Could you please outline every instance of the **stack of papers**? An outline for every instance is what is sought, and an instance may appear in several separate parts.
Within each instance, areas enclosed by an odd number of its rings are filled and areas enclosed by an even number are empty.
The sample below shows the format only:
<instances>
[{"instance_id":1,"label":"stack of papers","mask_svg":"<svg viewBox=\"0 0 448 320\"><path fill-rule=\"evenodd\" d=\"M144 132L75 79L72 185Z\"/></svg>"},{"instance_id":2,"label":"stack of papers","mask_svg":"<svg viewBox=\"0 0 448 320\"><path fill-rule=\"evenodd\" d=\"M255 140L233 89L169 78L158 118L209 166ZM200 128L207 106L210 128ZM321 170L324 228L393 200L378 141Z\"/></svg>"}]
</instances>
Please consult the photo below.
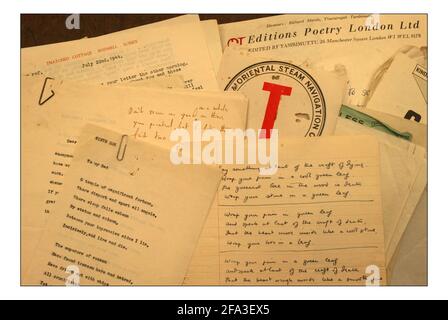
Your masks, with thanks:
<instances>
[{"instance_id":1,"label":"stack of papers","mask_svg":"<svg viewBox=\"0 0 448 320\"><path fill-rule=\"evenodd\" d=\"M201 21L198 15L183 16L102 36L22 49L21 56L21 180L21 238L22 285L60 286L207 285L352 285L422 284L425 277L425 224L426 209L424 204L427 181L427 21L425 15L285 15L221 25L214 20ZM421 269L408 268L410 258Z\"/></svg>"}]
</instances>

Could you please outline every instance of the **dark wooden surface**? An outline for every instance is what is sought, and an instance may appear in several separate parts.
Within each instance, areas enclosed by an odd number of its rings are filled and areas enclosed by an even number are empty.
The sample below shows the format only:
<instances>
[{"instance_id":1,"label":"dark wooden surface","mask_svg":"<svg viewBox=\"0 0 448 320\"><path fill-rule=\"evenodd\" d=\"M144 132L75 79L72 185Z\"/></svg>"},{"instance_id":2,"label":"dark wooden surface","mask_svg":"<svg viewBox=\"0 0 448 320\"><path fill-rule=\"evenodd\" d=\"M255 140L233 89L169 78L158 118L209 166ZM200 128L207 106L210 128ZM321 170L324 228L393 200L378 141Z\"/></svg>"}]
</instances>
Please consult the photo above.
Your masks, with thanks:
<instances>
[{"instance_id":1,"label":"dark wooden surface","mask_svg":"<svg viewBox=\"0 0 448 320\"><path fill-rule=\"evenodd\" d=\"M21 48L79 39L85 37L93 37L163 20L179 16L179 14L80 14L80 30L74 29L70 30L66 28L65 22L69 14L21 14ZM213 19L217 19L219 23L226 23L254 19L269 16L271 14L200 14L201 20Z\"/></svg>"}]
</instances>

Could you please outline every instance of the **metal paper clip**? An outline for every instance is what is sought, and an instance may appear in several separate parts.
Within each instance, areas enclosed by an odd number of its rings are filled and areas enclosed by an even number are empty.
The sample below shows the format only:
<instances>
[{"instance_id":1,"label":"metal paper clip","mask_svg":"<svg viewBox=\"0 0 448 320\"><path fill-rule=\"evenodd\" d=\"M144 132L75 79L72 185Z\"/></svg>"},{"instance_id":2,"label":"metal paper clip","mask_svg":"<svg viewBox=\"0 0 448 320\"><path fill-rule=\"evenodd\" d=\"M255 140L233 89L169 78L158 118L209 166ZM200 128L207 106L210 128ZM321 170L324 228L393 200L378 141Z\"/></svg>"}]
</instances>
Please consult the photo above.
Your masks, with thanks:
<instances>
[{"instance_id":1,"label":"metal paper clip","mask_svg":"<svg viewBox=\"0 0 448 320\"><path fill-rule=\"evenodd\" d=\"M128 140L128 135L122 135L122 137L119 146L116 158L117 158L118 161L122 161L124 158L127 146Z\"/></svg>"},{"instance_id":2,"label":"metal paper clip","mask_svg":"<svg viewBox=\"0 0 448 320\"><path fill-rule=\"evenodd\" d=\"M54 80L53 78L47 77L44 82L40 96L38 104L42 106L44 104L49 100L55 95L55 93L52 89L51 91L51 95L49 97L42 101L43 96L47 83L48 80Z\"/></svg>"}]
</instances>

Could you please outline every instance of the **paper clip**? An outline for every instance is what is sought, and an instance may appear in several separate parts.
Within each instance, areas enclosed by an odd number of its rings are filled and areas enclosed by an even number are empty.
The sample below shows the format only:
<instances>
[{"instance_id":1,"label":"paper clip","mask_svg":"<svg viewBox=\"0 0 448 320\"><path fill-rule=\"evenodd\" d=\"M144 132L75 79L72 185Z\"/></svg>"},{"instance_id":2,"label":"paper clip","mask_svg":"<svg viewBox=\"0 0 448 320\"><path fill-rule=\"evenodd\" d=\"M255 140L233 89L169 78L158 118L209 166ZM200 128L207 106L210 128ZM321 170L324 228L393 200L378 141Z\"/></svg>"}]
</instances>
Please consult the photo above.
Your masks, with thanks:
<instances>
[{"instance_id":1,"label":"paper clip","mask_svg":"<svg viewBox=\"0 0 448 320\"><path fill-rule=\"evenodd\" d=\"M116 157L118 161L122 161L124 158L127 146L128 140L128 135L123 135L121 139L117 154L117 156Z\"/></svg>"},{"instance_id":2,"label":"paper clip","mask_svg":"<svg viewBox=\"0 0 448 320\"><path fill-rule=\"evenodd\" d=\"M42 100L43 96L47 83L48 80L54 80L53 78L47 77L46 77L43 85L39 100L38 104L42 106L44 104L49 100L55 95L55 93L52 89L51 91L51 95L43 101Z\"/></svg>"}]
</instances>

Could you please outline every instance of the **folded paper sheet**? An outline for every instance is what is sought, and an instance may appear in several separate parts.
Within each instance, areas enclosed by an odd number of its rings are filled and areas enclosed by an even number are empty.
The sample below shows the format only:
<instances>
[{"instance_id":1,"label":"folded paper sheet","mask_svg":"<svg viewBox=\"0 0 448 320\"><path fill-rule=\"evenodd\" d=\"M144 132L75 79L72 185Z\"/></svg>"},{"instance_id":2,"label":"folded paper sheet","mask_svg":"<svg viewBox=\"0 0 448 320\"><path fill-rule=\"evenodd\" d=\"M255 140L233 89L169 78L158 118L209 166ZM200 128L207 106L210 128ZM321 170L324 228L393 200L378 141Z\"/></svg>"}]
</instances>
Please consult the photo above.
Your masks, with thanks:
<instances>
[{"instance_id":1,"label":"folded paper sheet","mask_svg":"<svg viewBox=\"0 0 448 320\"><path fill-rule=\"evenodd\" d=\"M217 20L206 20L200 22L203 28L208 49L211 61L213 65L213 68L216 74L218 73L222 55L222 49L220 36L219 29L217 22Z\"/></svg>"},{"instance_id":2,"label":"folded paper sheet","mask_svg":"<svg viewBox=\"0 0 448 320\"><path fill-rule=\"evenodd\" d=\"M214 20L199 21L199 15L186 15L97 37L21 49L21 273L21 285L292 285L348 285L425 284L427 176L427 15L405 15L335 15L284 15L220 25ZM259 175L262 164L182 165L174 165L170 160L170 137L174 129L186 129L194 141L193 124L200 120L200 129L266 129L270 139L270 128L278 129L279 140L278 169L275 175ZM193 158L204 154L193 151Z\"/></svg>"},{"instance_id":3,"label":"folded paper sheet","mask_svg":"<svg viewBox=\"0 0 448 320\"><path fill-rule=\"evenodd\" d=\"M389 283L396 286L401 285L413 286L417 285L428 286L428 224L427 220L428 200L427 188L422 196L395 252L394 256L388 266Z\"/></svg>"},{"instance_id":4,"label":"folded paper sheet","mask_svg":"<svg viewBox=\"0 0 448 320\"><path fill-rule=\"evenodd\" d=\"M347 15L333 14L331 15L284 15L220 25L221 38L223 48L234 46L242 47L250 53L283 59L294 59L297 63L307 65L312 68L323 67L333 71L334 65L339 64L346 68L350 83L346 92L344 103L348 105L364 106L370 94L369 83L379 67L399 50L406 46L427 46L427 15L365 14Z\"/></svg>"},{"instance_id":5,"label":"folded paper sheet","mask_svg":"<svg viewBox=\"0 0 448 320\"><path fill-rule=\"evenodd\" d=\"M43 75L62 79L82 81L108 85L175 75L181 75L185 81L184 88L218 90L216 79L202 26L197 15L185 15L177 18L150 25L135 28L98 37L22 49L21 54L22 73L29 75Z\"/></svg>"},{"instance_id":6,"label":"folded paper sheet","mask_svg":"<svg viewBox=\"0 0 448 320\"><path fill-rule=\"evenodd\" d=\"M381 203L378 143L373 137L365 136L281 140L279 154L279 170L275 176L258 176L258 166L224 166L222 179L215 202L204 229L184 283L188 285L208 285L212 284L235 285L366 285L373 277L384 285L386 281L383 224Z\"/></svg>"},{"instance_id":7,"label":"folded paper sheet","mask_svg":"<svg viewBox=\"0 0 448 320\"><path fill-rule=\"evenodd\" d=\"M347 81L345 72L331 72L306 68L296 65L293 61L287 60L278 61L274 59L256 57L236 49L228 49L223 55L218 80L222 89L229 91L242 92L249 98L248 122L246 127L254 129L262 128L266 129L275 128L279 130L279 137L302 137L307 136L311 137L332 134L337 120Z\"/></svg>"},{"instance_id":8,"label":"folded paper sheet","mask_svg":"<svg viewBox=\"0 0 448 320\"><path fill-rule=\"evenodd\" d=\"M64 187L59 197L56 209L48 221L28 272L28 284L47 285L77 284L82 285L166 285L181 284L190 261L207 214L219 183L220 170L204 166L173 166L164 149L89 124L82 132L69 170L64 181Z\"/></svg>"},{"instance_id":9,"label":"folded paper sheet","mask_svg":"<svg viewBox=\"0 0 448 320\"><path fill-rule=\"evenodd\" d=\"M191 128L195 119L201 120L203 128L223 129L228 128L246 128L247 99L237 94L198 92L127 87L106 87L85 85L63 81L26 77L22 77L22 157L27 160L22 161L22 264L25 270L41 229L52 212L63 183L63 178L69 167L80 130L86 123L94 123L129 135L136 138L164 147L172 145L169 139L171 131L176 128ZM167 149L167 159L170 151Z\"/></svg>"},{"instance_id":10,"label":"folded paper sheet","mask_svg":"<svg viewBox=\"0 0 448 320\"><path fill-rule=\"evenodd\" d=\"M427 184L426 168L427 168L426 152L424 148L407 141L373 129L362 126L355 122L347 119L341 118L337 124L335 134L344 136L349 135L373 135L380 141L380 148L382 192L386 257L387 264L391 261L400 240L412 216L420 198Z\"/></svg>"},{"instance_id":11,"label":"folded paper sheet","mask_svg":"<svg viewBox=\"0 0 448 320\"><path fill-rule=\"evenodd\" d=\"M367 108L387 113L424 124L427 124L427 107L428 74L426 65L422 65L417 61L401 53L396 55L387 71L386 71L368 103Z\"/></svg>"}]
</instances>

